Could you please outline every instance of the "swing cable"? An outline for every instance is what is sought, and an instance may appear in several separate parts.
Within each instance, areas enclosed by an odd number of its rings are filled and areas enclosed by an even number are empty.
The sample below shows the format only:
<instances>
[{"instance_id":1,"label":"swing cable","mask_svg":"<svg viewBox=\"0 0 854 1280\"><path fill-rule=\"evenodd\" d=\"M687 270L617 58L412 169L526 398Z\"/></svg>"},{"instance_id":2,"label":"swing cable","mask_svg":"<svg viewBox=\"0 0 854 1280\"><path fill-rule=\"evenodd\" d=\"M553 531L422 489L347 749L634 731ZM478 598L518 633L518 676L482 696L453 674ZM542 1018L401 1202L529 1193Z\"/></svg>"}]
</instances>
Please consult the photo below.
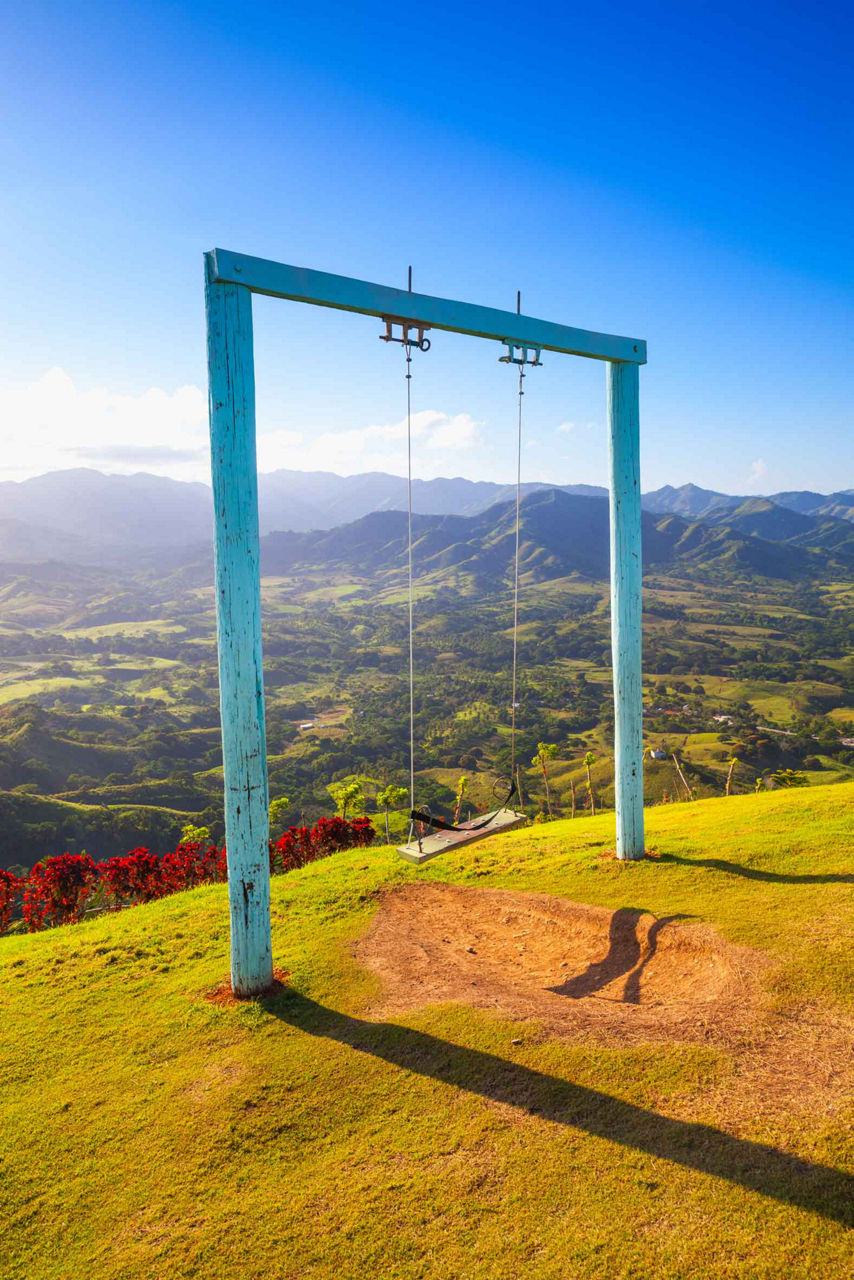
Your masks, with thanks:
<instances>
[{"instance_id":1,"label":"swing cable","mask_svg":"<svg viewBox=\"0 0 854 1280\"><path fill-rule=\"evenodd\" d=\"M520 543L521 471L522 444L523 405L525 365L520 363L518 372L517 441L515 516L515 544L514 567L512 676L511 683L511 797L514 790L518 793L516 770L516 727L517 695L518 643ZM520 300L517 295L517 313L520 305Z\"/></svg>"},{"instance_id":2,"label":"swing cable","mask_svg":"<svg viewBox=\"0 0 854 1280\"><path fill-rule=\"evenodd\" d=\"M409 747L410 841L415 830L420 850L421 836L418 824L454 831L459 828L431 816L428 810L415 810L414 607L412 466L411 385L412 342L407 325L403 324L401 339L392 338L390 326L388 335L381 335L385 341L400 341L404 351L406 368L405 376L407 391L407 532L409 705ZM507 353L500 362L518 364L515 530L513 597L513 637L511 691L511 765L510 790L502 808L506 808L519 793L516 772L516 722L518 675L518 645L521 503L521 474L525 364L540 365L540 347L533 347L534 357L530 360L528 347L506 341ZM477 830L491 822L494 815L488 814L482 822L470 825L470 830ZM420 332L415 345L424 350L429 349ZM517 290L517 314L521 314L521 293ZM411 292L411 266L409 272L409 287ZM517 349L522 352L519 358L515 353Z\"/></svg>"},{"instance_id":3,"label":"swing cable","mask_svg":"<svg viewBox=\"0 0 854 1280\"><path fill-rule=\"evenodd\" d=\"M414 698L414 603L413 580L413 512L412 489L412 444L411 421L411 342L405 340L403 344L406 364L407 416L407 485L408 507L408 540L407 547L408 569L408 630L409 674L410 764L410 811L415 811L415 721ZM410 290L411 288L411 266L410 268Z\"/></svg>"}]
</instances>

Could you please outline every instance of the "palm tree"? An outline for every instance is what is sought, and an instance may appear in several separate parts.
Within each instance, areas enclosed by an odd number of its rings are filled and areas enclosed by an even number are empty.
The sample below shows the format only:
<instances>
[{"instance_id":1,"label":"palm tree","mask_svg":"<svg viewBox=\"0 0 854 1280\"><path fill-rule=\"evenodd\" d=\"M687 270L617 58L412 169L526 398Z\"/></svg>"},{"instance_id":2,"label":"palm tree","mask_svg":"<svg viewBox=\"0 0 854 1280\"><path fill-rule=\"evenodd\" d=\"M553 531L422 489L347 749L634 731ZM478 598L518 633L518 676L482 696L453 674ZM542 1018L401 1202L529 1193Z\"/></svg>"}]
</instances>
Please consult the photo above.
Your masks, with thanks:
<instances>
[{"instance_id":1,"label":"palm tree","mask_svg":"<svg viewBox=\"0 0 854 1280\"><path fill-rule=\"evenodd\" d=\"M675 749L671 749L671 755L677 774L685 789L688 800L694 799L693 794L678 760Z\"/></svg>"},{"instance_id":2,"label":"palm tree","mask_svg":"<svg viewBox=\"0 0 854 1280\"><path fill-rule=\"evenodd\" d=\"M730 759L726 780L725 793L726 796L730 796L732 789L732 781L734 769L740 762L734 754Z\"/></svg>"},{"instance_id":3,"label":"palm tree","mask_svg":"<svg viewBox=\"0 0 854 1280\"><path fill-rule=\"evenodd\" d=\"M547 806L549 817L553 817L547 768L549 760L554 759L559 751L557 745L539 742L537 751L531 762L533 767L539 767L543 774L545 786Z\"/></svg>"},{"instance_id":4,"label":"palm tree","mask_svg":"<svg viewBox=\"0 0 854 1280\"><path fill-rule=\"evenodd\" d=\"M453 820L456 825L459 820L462 803L468 787L468 778L465 776L461 776L458 782L455 794L455 803L453 815Z\"/></svg>"},{"instance_id":5,"label":"palm tree","mask_svg":"<svg viewBox=\"0 0 854 1280\"><path fill-rule=\"evenodd\" d=\"M569 783L571 799L571 818L575 819L576 813L576 789L574 780L570 774L569 779Z\"/></svg>"},{"instance_id":6,"label":"palm tree","mask_svg":"<svg viewBox=\"0 0 854 1280\"><path fill-rule=\"evenodd\" d=\"M588 794L590 799L591 811L591 816L595 816L596 812L595 801L595 796L593 790L590 770L596 759L595 755L592 751L588 751L585 755L583 761L586 770Z\"/></svg>"}]
</instances>

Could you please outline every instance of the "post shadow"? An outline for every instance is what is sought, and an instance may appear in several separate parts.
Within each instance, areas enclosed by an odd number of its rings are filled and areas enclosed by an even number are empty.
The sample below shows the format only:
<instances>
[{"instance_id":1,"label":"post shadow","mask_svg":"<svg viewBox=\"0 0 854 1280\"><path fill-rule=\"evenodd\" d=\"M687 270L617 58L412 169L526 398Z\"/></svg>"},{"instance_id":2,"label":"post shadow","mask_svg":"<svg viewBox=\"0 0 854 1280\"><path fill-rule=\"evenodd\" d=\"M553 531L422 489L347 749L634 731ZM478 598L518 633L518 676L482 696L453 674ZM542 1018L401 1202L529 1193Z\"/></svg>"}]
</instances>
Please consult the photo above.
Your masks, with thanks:
<instances>
[{"instance_id":1,"label":"post shadow","mask_svg":"<svg viewBox=\"0 0 854 1280\"><path fill-rule=\"evenodd\" d=\"M677 913L672 915L656 919L648 932L646 940L647 951L641 963L628 974L623 994L624 1002L632 1004L640 1004L640 994L641 978L646 967L652 959L657 949L658 938L663 929L669 924L678 920L691 918L687 913Z\"/></svg>"},{"instance_id":2,"label":"post shadow","mask_svg":"<svg viewBox=\"0 0 854 1280\"><path fill-rule=\"evenodd\" d=\"M854 873L814 873L802 875L769 871L750 867L720 859L711 858L701 859L687 858L674 854L662 853L658 860L662 863L672 863L694 868L703 868L716 870L753 880L771 883L792 884L854 884Z\"/></svg>"},{"instance_id":3,"label":"post shadow","mask_svg":"<svg viewBox=\"0 0 854 1280\"><path fill-rule=\"evenodd\" d=\"M365 1021L325 1007L289 987L260 1001L269 1014L307 1034L327 1038L400 1068L548 1120L715 1177L788 1205L815 1213L847 1226L854 1226L854 1176L786 1153L772 1147L736 1137L705 1124L672 1119L601 1092L544 1073L482 1051L444 1041L430 1034L391 1023Z\"/></svg>"},{"instance_id":4,"label":"post shadow","mask_svg":"<svg viewBox=\"0 0 854 1280\"><path fill-rule=\"evenodd\" d=\"M576 999L591 996L621 976L628 975L622 999L629 1003L638 1003L640 996L640 979L643 971L655 953L658 937L664 927L676 920L690 918L684 914L677 914L657 919L651 927L645 940L647 951L642 963L638 964L641 954L641 943L637 934L638 924L645 911L635 908L619 908L613 912L609 926L609 949L604 959L591 963L584 972L559 985L547 989L554 993Z\"/></svg>"},{"instance_id":5,"label":"post shadow","mask_svg":"<svg viewBox=\"0 0 854 1280\"><path fill-rule=\"evenodd\" d=\"M548 988L551 992L573 998L581 998L592 995L635 967L640 957L641 949L637 934L637 924L644 913L640 909L623 907L613 911L609 926L609 949L604 959L591 963L584 972L576 975L557 986Z\"/></svg>"}]
</instances>

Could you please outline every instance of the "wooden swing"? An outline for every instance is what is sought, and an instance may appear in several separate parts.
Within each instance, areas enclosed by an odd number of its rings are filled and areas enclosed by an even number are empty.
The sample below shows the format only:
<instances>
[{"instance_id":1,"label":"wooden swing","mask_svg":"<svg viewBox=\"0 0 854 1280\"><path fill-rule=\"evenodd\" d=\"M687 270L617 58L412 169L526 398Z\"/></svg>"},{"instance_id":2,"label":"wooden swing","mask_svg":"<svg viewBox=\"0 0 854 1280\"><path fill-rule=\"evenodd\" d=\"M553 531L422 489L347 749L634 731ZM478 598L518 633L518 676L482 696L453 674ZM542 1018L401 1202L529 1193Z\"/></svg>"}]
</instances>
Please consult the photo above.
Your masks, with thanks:
<instances>
[{"instance_id":1,"label":"wooden swing","mask_svg":"<svg viewBox=\"0 0 854 1280\"><path fill-rule=\"evenodd\" d=\"M516 828L527 822L527 815L511 806L514 798L519 799L516 777L516 733L521 477L522 413L523 384L526 364L539 365L541 349L505 341L506 353L499 361L518 366L517 419L517 473L516 478L511 723L511 784L504 802L495 809L462 822L451 823L430 814L429 809L415 807L414 625L412 506L411 386L411 350L413 345L425 352L430 346L420 326L415 339L410 338L409 326L401 322L401 338L393 335L393 320L389 319L381 340L399 342L403 345L406 361L407 413L409 677L410 741L410 823L408 843L397 847L398 854L409 863L420 865L441 854ZM517 293L517 314L520 313L521 295Z\"/></svg>"}]
</instances>

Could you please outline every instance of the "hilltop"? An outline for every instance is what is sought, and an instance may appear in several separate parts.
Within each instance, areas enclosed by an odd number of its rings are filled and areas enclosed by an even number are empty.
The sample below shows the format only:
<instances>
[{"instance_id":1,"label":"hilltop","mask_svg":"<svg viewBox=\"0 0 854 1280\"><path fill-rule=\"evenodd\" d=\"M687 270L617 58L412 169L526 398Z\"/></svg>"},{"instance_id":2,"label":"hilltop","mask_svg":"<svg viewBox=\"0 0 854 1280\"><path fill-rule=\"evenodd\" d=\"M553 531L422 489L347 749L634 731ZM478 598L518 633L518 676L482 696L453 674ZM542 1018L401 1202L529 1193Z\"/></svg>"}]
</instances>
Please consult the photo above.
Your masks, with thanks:
<instances>
[{"instance_id":1,"label":"hilltop","mask_svg":"<svg viewBox=\"0 0 854 1280\"><path fill-rule=\"evenodd\" d=\"M344 1277L590 1280L646 1274L719 1280L784 1273L793 1280L849 1274L854 1156L851 1147L851 904L854 784L649 809L647 862L622 866L609 857L613 817L534 826L416 870L381 848L344 853L273 881L274 959L288 974L272 996L240 1006L227 995L227 915L225 886L210 887L45 934L0 939L5 1275L11 1280L116 1280L199 1274L215 1280ZM446 995L418 994L421 942ZM560 963L562 919L576 938ZM388 920L404 924L389 948Z\"/></svg>"}]
</instances>

